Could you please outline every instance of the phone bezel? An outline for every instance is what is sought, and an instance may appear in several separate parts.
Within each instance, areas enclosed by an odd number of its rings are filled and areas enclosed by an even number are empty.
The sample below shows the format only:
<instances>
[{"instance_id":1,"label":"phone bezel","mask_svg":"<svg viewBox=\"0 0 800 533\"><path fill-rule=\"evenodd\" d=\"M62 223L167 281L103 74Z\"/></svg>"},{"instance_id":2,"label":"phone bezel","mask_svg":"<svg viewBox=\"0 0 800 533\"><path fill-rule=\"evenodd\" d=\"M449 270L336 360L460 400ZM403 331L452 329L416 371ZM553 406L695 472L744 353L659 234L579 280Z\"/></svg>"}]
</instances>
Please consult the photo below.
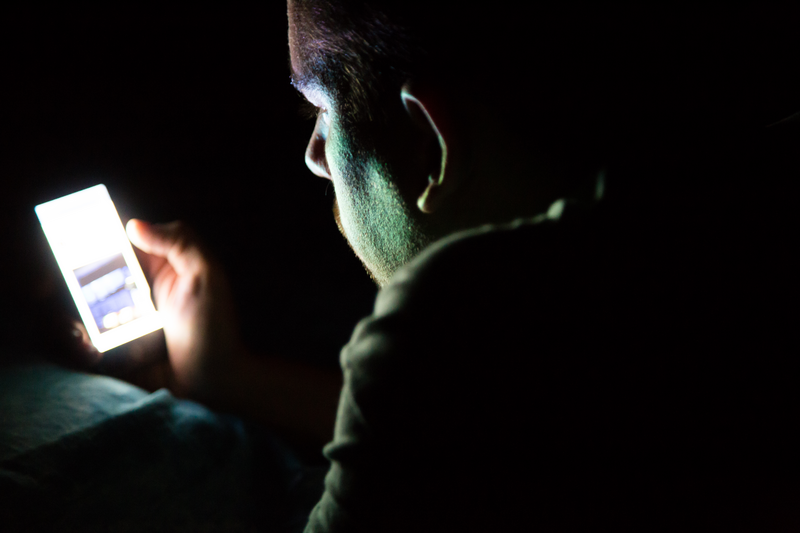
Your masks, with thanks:
<instances>
[{"instance_id":1,"label":"phone bezel","mask_svg":"<svg viewBox=\"0 0 800 533\"><path fill-rule=\"evenodd\" d=\"M92 343L99 352L104 352L162 328L162 318L153 304L150 287L123 226L115 206L105 185L99 184L36 206L35 210L80 316ZM120 253L133 278L137 290L142 293L135 305L141 312L141 316L102 332L84 295L75 270ZM90 209L94 210L106 233L102 244L90 245L91 238L69 236L69 242L65 240L65 224L69 223L70 217L74 220L83 217L83 224ZM86 251L74 252L75 242L86 243Z\"/></svg>"}]
</instances>

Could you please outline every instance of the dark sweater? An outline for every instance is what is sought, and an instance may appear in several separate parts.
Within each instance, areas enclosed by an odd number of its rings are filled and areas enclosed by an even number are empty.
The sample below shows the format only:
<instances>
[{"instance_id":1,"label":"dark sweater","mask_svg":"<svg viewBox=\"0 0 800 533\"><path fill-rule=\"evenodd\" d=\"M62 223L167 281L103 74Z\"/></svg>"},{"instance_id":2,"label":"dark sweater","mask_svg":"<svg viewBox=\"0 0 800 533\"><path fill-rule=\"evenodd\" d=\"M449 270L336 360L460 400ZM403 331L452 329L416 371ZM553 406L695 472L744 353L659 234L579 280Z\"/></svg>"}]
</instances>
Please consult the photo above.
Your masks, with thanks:
<instances>
[{"instance_id":1,"label":"dark sweater","mask_svg":"<svg viewBox=\"0 0 800 533\"><path fill-rule=\"evenodd\" d=\"M322 499L313 511L306 532L375 531L767 531L793 516L798 487L792 420L797 420L797 366L789 355L787 308L776 305L787 278L784 232L774 231L783 214L757 208L770 191L738 191L759 170L776 177L763 152L716 167L731 187L705 181L702 195L669 205L639 201L632 209L619 197L587 207L568 204L560 220L521 221L505 227L487 227L455 235L430 247L404 269L379 293L373 315L360 322L340 356L345 378L334 439L324 450L331 463Z\"/></svg>"}]
</instances>

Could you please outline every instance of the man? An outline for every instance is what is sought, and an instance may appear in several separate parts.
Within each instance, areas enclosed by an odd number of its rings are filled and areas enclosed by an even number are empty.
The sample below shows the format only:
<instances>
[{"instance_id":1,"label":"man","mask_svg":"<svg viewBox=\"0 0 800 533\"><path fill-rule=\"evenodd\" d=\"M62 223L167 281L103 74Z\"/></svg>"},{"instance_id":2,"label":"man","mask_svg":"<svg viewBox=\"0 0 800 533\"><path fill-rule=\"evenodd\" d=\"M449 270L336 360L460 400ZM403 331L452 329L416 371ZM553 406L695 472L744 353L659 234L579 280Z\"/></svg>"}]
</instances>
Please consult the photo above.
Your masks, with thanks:
<instances>
[{"instance_id":1,"label":"man","mask_svg":"<svg viewBox=\"0 0 800 533\"><path fill-rule=\"evenodd\" d=\"M697 142L724 130L709 124L720 117L711 108L697 129L678 128L706 105L693 84L665 86L657 75L693 72L688 61L700 40L675 51L663 44L674 19L644 16L626 33L627 18L614 14L532 11L508 21L509 12L457 11L439 13L420 2L340 2L289 0L289 40L293 83L319 111L305 159L314 173L334 183L336 224L381 290L372 316L359 323L341 356L344 379L273 358L256 357L244 349L234 325L230 295L219 268L185 226L131 222L127 229L153 279L154 298L167 319L165 330L175 392L221 409L259 417L291 438L325 442L331 465L323 485L308 487L319 500L310 515L306 531L682 530L771 530L770 520L792 520L792 465L776 470L792 449L790 436L778 422L796 404L760 394L783 383L721 340L733 334L742 321L724 306L765 303L748 285L731 298L725 289L753 265L743 261L730 273L718 257L735 257L715 217L735 214L742 204L697 215L719 181L694 182L704 172L740 179L720 171L741 164L757 169L759 158L712 166L748 143L704 147L705 158L695 155ZM645 104L667 94L674 100L656 118ZM739 349L752 348L752 338L742 336ZM760 332L762 323L743 322Z\"/></svg>"},{"instance_id":2,"label":"man","mask_svg":"<svg viewBox=\"0 0 800 533\"><path fill-rule=\"evenodd\" d=\"M727 35L685 32L680 47L668 40L679 17L655 11L632 21L621 13L536 10L517 15L471 10L434 11L420 3L289 0L289 39L293 84L318 111L305 159L313 173L334 183L336 224L381 290L372 316L359 323L342 353L343 389L330 377L306 378L302 369L235 351L237 335L224 320L229 306L223 280L186 231L178 226L151 227L135 221L128 227L132 241L155 258L155 299L173 320L165 329L178 389L211 405L252 412L289 431L330 439L332 397L339 396L335 431L324 452L331 462L323 496L311 514L306 531L575 530L701 530L769 527L765 519L789 519L783 483L730 422L751 409L771 410L740 389L740 356L718 340L731 334L731 316L699 312L703 302L728 302L724 281L709 279L730 244L713 218L731 215L741 207L725 191L726 210L710 210L705 203L718 180L691 181L701 172L724 173L719 161L753 140L706 145L701 159L696 144L735 126L724 120L726 69L695 71L704 46ZM787 436L763 418L750 428L769 442ZM655 117L648 103L669 96ZM734 363L720 370L719 349ZM762 482L768 497L750 490ZM687 119L702 125L687 130Z\"/></svg>"}]
</instances>

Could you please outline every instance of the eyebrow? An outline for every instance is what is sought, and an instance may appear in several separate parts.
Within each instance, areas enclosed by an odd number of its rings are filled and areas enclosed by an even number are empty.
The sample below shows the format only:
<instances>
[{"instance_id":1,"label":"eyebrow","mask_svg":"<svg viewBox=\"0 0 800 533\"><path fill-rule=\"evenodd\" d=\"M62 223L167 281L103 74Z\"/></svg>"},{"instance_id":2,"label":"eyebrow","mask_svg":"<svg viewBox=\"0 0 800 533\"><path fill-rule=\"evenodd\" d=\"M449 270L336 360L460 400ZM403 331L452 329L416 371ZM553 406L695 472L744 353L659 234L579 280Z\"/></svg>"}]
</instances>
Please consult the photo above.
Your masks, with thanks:
<instances>
[{"instance_id":1,"label":"eyebrow","mask_svg":"<svg viewBox=\"0 0 800 533\"><path fill-rule=\"evenodd\" d=\"M326 101L325 97L323 96L325 93L317 79L312 76L299 76L294 72L293 72L290 83L300 94L308 102L315 107L327 107L327 105L322 102Z\"/></svg>"},{"instance_id":2,"label":"eyebrow","mask_svg":"<svg viewBox=\"0 0 800 533\"><path fill-rule=\"evenodd\" d=\"M309 88L311 84L307 78L298 77L293 74L290 78L290 83L298 92L302 93Z\"/></svg>"},{"instance_id":3,"label":"eyebrow","mask_svg":"<svg viewBox=\"0 0 800 533\"><path fill-rule=\"evenodd\" d=\"M321 101L326 100L325 96L327 91L320 81L318 76L312 71L296 70L289 54L288 63L290 74L290 84L308 101L316 107L322 107Z\"/></svg>"},{"instance_id":4,"label":"eyebrow","mask_svg":"<svg viewBox=\"0 0 800 533\"><path fill-rule=\"evenodd\" d=\"M291 55L288 58L288 64L290 76L290 82L293 87L297 90L302 92L302 88L307 85L307 81L299 74L295 71L291 59Z\"/></svg>"},{"instance_id":5,"label":"eyebrow","mask_svg":"<svg viewBox=\"0 0 800 533\"><path fill-rule=\"evenodd\" d=\"M318 86L318 84L314 78L305 73L300 73L295 70L291 60L291 55L288 58L288 65L290 73L290 84L298 91L302 93L306 90L310 89L314 86Z\"/></svg>"}]
</instances>

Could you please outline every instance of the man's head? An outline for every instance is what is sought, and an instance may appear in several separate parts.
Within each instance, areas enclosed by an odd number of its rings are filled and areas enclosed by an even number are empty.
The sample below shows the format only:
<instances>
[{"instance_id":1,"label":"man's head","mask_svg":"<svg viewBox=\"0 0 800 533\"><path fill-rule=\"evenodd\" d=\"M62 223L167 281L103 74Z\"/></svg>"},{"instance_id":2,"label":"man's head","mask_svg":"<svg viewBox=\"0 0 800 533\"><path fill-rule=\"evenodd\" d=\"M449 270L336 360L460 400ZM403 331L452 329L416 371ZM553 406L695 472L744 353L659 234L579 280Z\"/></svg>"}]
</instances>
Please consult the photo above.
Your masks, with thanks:
<instances>
[{"instance_id":1,"label":"man's head","mask_svg":"<svg viewBox=\"0 0 800 533\"><path fill-rule=\"evenodd\" d=\"M485 5L448 10L420 0L339 0L289 0L289 42L294 85L320 110L305 160L315 174L333 181L336 198L335 213L340 229L377 284L384 285L396 270L434 240L462 229L539 214L560 196L593 196L596 173L641 134L643 117L659 108L650 89L659 83L650 78L655 71L667 74L658 54L669 19L656 12L629 26L630 13L538 9L491 11Z\"/></svg>"}]
</instances>

